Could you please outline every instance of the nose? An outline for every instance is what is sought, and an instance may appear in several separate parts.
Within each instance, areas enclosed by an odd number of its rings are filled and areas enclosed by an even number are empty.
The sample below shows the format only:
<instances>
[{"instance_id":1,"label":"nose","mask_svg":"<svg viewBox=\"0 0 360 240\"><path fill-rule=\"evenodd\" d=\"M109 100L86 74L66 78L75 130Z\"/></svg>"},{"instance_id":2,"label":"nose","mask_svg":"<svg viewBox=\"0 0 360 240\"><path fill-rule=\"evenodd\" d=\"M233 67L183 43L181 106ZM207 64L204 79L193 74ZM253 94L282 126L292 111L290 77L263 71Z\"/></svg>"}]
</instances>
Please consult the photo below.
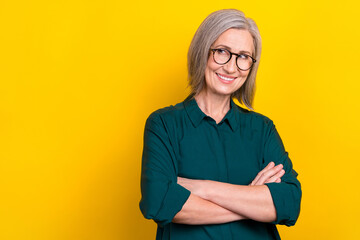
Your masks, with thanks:
<instances>
[{"instance_id":1,"label":"nose","mask_svg":"<svg viewBox=\"0 0 360 240\"><path fill-rule=\"evenodd\" d=\"M238 70L237 68L236 61L236 57L237 56L233 55L230 60L230 61L225 64L223 68L226 72L231 73L233 73L237 71Z\"/></svg>"}]
</instances>

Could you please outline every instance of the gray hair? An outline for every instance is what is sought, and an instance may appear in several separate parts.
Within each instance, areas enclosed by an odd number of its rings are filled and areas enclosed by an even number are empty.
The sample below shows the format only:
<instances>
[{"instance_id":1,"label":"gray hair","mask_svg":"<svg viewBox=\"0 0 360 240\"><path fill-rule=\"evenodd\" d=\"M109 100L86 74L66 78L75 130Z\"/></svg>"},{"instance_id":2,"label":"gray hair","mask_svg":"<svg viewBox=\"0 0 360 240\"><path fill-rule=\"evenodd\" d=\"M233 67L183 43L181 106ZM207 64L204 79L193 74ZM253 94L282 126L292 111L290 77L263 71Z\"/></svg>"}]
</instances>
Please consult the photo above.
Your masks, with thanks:
<instances>
[{"instance_id":1,"label":"gray hair","mask_svg":"<svg viewBox=\"0 0 360 240\"><path fill-rule=\"evenodd\" d=\"M223 32L231 28L248 30L253 38L254 47L253 56L256 60L250 71L246 80L239 90L233 93L231 97L235 97L239 102L245 104L249 109L253 109L252 106L255 93L255 83L261 52L261 37L256 23L251 18L246 18L243 12L235 9L224 9L212 13L201 23L194 36L190 45L188 53L188 72L189 84L191 88L191 95L195 95L201 91L204 86L205 80L205 71L210 53L211 46Z\"/></svg>"}]
</instances>

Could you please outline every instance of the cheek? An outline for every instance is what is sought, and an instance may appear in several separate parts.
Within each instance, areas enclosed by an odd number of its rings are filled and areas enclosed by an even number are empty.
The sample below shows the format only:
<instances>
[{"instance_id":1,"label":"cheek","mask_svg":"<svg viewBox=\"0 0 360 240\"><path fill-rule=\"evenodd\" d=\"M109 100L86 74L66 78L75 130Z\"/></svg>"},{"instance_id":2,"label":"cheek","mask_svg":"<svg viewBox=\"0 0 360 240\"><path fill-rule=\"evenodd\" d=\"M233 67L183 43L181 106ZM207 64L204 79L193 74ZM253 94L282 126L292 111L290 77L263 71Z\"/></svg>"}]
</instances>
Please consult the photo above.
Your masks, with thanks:
<instances>
[{"instance_id":1,"label":"cheek","mask_svg":"<svg viewBox=\"0 0 360 240\"><path fill-rule=\"evenodd\" d=\"M220 65L215 62L214 61L212 57L209 57L208 61L207 62L206 70L209 72L211 72L215 71L221 67L221 65Z\"/></svg>"},{"instance_id":2,"label":"cheek","mask_svg":"<svg viewBox=\"0 0 360 240\"><path fill-rule=\"evenodd\" d=\"M245 83L247 81L248 73L248 72L244 73L240 73L240 76L238 80L239 80L237 84L237 88L241 88Z\"/></svg>"},{"instance_id":3,"label":"cheek","mask_svg":"<svg viewBox=\"0 0 360 240\"><path fill-rule=\"evenodd\" d=\"M241 81L245 82L247 79L249 75L249 72L251 71L245 71L247 72L240 71L240 78L244 80Z\"/></svg>"},{"instance_id":4,"label":"cheek","mask_svg":"<svg viewBox=\"0 0 360 240\"><path fill-rule=\"evenodd\" d=\"M213 64L209 61L205 70L205 77L206 81L210 80L213 76L214 72L219 68Z\"/></svg>"}]
</instances>

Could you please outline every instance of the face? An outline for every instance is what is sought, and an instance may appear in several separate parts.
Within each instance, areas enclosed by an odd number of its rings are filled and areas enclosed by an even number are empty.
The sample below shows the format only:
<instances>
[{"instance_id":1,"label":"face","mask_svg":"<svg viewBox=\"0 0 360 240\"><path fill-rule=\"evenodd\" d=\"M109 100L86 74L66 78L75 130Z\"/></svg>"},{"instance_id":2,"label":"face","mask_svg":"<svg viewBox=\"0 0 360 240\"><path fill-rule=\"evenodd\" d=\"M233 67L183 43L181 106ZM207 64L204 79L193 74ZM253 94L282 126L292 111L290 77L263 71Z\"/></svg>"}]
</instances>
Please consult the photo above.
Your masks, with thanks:
<instances>
[{"instance_id":1,"label":"face","mask_svg":"<svg viewBox=\"0 0 360 240\"><path fill-rule=\"evenodd\" d=\"M215 62L213 58L213 53L212 51L208 59L207 66L205 72L205 80L206 84L203 90L210 94L222 95L229 96L241 87L244 83L249 73L250 69L245 71L239 69L236 64L236 56L233 55L230 61L223 65L220 65ZM252 56L253 51L254 47L253 43L253 39L249 31L241 29L228 29L227 31L223 32L211 47L212 49L217 48L223 48L229 50L230 52L239 54L242 53Z\"/></svg>"}]
</instances>

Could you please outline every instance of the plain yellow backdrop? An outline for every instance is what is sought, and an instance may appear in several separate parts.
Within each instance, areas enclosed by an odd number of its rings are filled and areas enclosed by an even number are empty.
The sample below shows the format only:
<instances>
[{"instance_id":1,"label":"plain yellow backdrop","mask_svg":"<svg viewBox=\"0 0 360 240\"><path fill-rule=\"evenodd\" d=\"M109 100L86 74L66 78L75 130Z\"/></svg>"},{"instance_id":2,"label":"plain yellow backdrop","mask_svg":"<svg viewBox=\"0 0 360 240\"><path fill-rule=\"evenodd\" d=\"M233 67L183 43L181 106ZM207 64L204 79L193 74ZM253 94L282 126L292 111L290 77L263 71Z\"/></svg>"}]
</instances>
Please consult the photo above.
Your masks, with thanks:
<instances>
[{"instance_id":1,"label":"plain yellow backdrop","mask_svg":"<svg viewBox=\"0 0 360 240\"><path fill-rule=\"evenodd\" d=\"M290 228L279 226L282 239L359 239L359 173L360 99L359 54L359 6L356 1L319 1L313 0L291 1L189 1L119 1L111 0L33 1L1 1L0 10L0 238L6 240L54 240L73 239L77 240L154 239L156 224L143 218L138 208L141 190L139 186L144 123L148 115L156 109L182 101L188 95L186 64L186 53L192 37L202 20L213 11L225 8L238 8L257 22L263 39L263 52L259 70L255 110L269 117L275 122L297 171L303 188L302 210L296 226Z\"/></svg>"}]
</instances>

